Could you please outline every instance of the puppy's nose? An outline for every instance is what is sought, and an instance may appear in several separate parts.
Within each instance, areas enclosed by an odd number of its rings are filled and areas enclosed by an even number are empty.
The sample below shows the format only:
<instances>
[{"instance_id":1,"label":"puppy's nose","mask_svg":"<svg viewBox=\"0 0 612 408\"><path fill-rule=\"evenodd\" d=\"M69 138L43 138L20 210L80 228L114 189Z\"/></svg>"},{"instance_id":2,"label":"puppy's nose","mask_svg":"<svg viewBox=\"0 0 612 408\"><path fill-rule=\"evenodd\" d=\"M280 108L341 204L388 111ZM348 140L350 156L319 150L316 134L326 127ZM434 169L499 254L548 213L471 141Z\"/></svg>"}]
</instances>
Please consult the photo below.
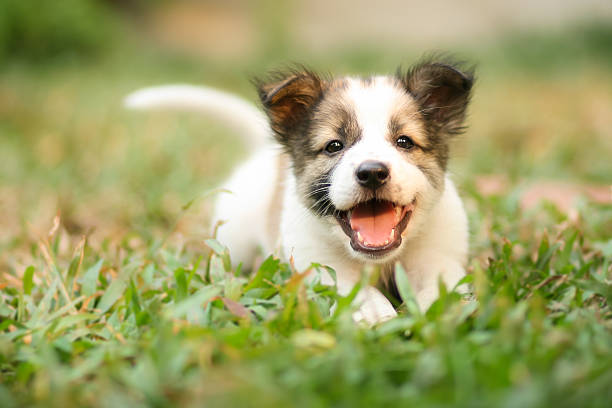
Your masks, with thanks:
<instances>
[{"instance_id":1,"label":"puppy's nose","mask_svg":"<svg viewBox=\"0 0 612 408\"><path fill-rule=\"evenodd\" d=\"M367 188L374 190L384 185L389 178L389 169L384 163L377 161L366 161L361 163L357 169L355 175L359 184Z\"/></svg>"}]
</instances>

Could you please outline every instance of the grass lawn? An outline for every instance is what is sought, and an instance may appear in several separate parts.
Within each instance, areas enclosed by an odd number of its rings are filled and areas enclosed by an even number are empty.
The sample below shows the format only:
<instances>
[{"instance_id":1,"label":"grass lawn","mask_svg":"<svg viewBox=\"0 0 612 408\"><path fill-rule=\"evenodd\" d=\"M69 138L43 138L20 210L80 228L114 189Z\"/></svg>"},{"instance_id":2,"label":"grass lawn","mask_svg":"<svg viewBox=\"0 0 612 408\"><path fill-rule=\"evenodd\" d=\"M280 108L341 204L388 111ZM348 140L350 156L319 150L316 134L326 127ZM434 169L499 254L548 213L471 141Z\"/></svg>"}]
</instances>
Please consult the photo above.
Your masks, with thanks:
<instances>
[{"instance_id":1,"label":"grass lawn","mask_svg":"<svg viewBox=\"0 0 612 408\"><path fill-rule=\"evenodd\" d=\"M205 82L255 99L246 76L278 65L265 54L231 64L173 53L162 49L142 49L135 39L88 61L64 60L42 65L14 60L0 68L0 407L15 406L159 406L346 406L610 407L612 393L612 205L564 195L569 211L548 203L525 206L525 191L543 179L607 187L612 183L612 59L609 27L599 27L581 37L575 31L549 36L511 38L498 46L464 50L467 57L478 62L480 73L470 117L470 131L456 143L452 171L468 208L472 237L468 278L474 293L463 297L447 288L428 311L418 311L407 284L400 284L400 316L374 328L359 327L351 321L351 297L341 298L332 287L304 282L302 272L265 254L250 274L229 268L230 253L210 237L206 220L214 188L246 152L240 139L210 119L175 113L135 114L121 110L121 97L137 87L166 82ZM276 60L297 59L334 72L390 72L407 57L374 50L356 50L334 55L312 57L280 52ZM484 194L477 181L480 175L503 175L504 187L493 194ZM324 267L313 264L312 274Z\"/></svg>"}]
</instances>

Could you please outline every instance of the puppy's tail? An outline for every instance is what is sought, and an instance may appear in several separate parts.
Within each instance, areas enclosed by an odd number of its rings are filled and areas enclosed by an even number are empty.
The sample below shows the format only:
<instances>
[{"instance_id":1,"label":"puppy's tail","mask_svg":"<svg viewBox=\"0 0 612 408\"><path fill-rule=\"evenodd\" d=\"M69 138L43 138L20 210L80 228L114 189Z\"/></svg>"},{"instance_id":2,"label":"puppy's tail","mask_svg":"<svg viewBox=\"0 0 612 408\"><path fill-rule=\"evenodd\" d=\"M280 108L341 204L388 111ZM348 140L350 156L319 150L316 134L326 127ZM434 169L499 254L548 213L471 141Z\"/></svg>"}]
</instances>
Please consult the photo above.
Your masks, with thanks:
<instances>
[{"instance_id":1,"label":"puppy's tail","mask_svg":"<svg viewBox=\"0 0 612 408\"><path fill-rule=\"evenodd\" d=\"M230 93L208 87L176 84L145 88L136 91L128 95L124 100L124 106L129 109L140 110L158 110L162 109L184 111L198 112L213 116L221 121L247 139L255 149L271 141L271 132L264 114L253 104L242 98Z\"/></svg>"}]
</instances>

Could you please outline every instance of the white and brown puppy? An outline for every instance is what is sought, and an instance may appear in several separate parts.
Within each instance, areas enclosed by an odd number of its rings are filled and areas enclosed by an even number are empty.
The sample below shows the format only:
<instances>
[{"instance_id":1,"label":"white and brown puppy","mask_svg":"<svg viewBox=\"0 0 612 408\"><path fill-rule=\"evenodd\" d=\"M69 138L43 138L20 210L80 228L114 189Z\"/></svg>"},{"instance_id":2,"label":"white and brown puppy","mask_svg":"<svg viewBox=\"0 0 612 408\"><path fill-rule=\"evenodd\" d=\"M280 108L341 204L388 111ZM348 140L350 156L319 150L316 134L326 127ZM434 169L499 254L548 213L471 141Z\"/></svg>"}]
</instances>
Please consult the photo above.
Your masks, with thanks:
<instances>
[{"instance_id":1,"label":"white and brown puppy","mask_svg":"<svg viewBox=\"0 0 612 408\"><path fill-rule=\"evenodd\" d=\"M308 70L285 72L255 83L268 120L266 124L258 110L243 100L209 88L178 86L152 88L132 94L126 104L134 108L170 107L191 108L218 113L262 141L265 134L273 134L275 142L263 143L250 160L237 169L225 186L231 193L218 198L213 223L224 221L218 232L218 239L229 247L235 261L250 265L259 248L268 253L279 248L285 259L293 258L297 268L304 271L313 261L330 266L336 271L339 292L345 294L357 283L368 265L380 265L386 285L393 285L393 265L399 261L406 270L421 309L425 309L437 298L439 278L452 288L463 276L468 249L468 230L465 211L453 184L446 174L450 139L464 130L463 124L473 82L473 75L445 62L426 61L394 76L324 78ZM356 298L361 307L354 317L369 323L385 320L397 314L390 302L375 287L364 287ZM332 283L330 276L324 276L324 283Z\"/></svg>"}]
</instances>

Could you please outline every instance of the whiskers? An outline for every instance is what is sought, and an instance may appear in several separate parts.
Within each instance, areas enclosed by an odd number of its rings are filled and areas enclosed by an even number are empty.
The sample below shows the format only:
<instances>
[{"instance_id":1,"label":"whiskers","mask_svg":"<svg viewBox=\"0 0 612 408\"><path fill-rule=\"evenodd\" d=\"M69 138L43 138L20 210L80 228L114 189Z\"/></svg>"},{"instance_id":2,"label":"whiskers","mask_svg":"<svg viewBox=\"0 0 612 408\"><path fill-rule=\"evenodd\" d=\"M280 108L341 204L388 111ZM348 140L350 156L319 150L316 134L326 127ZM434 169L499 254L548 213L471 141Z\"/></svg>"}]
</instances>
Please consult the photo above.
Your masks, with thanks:
<instances>
[{"instance_id":1,"label":"whiskers","mask_svg":"<svg viewBox=\"0 0 612 408\"><path fill-rule=\"evenodd\" d=\"M321 217L326 216L335 215L338 211L333 204L329 195L329 191L331 184L326 176L311 185L311 189L305 197L307 201L313 200L312 204L307 208L316 215Z\"/></svg>"},{"instance_id":2,"label":"whiskers","mask_svg":"<svg viewBox=\"0 0 612 408\"><path fill-rule=\"evenodd\" d=\"M336 208L332 202L329 194L329 190L331 186L328 177L322 176L307 187L307 191L302 196L303 201L305 204L306 213L300 211L293 216L289 223L294 224L308 223L313 221L312 216L320 218L325 218L331 216L338 216L341 212Z\"/></svg>"}]
</instances>

